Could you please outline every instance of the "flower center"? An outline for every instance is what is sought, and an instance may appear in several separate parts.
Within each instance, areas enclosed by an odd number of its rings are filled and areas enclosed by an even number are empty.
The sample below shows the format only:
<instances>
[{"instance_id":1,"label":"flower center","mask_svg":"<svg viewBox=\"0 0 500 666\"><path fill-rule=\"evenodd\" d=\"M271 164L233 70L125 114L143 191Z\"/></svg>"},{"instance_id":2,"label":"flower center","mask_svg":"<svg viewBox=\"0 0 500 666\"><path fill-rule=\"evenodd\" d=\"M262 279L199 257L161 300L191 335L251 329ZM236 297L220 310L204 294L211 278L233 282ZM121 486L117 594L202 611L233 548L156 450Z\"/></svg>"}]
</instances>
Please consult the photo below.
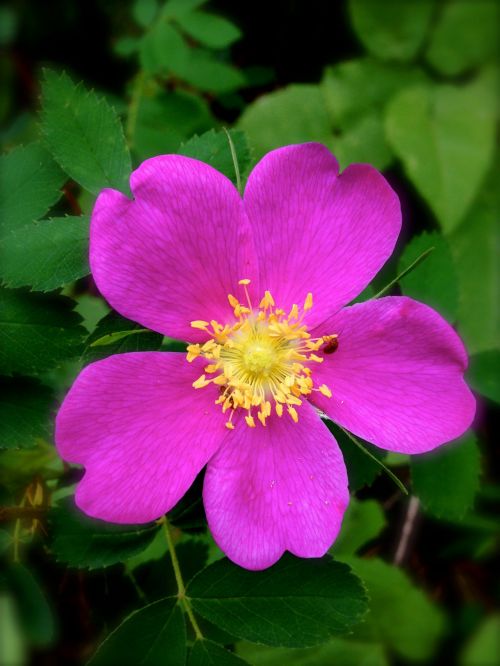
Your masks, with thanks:
<instances>
[{"instance_id":1,"label":"flower center","mask_svg":"<svg viewBox=\"0 0 500 666\"><path fill-rule=\"evenodd\" d=\"M223 413L230 412L226 427L234 429L233 416L239 408L246 412L245 419L248 426L255 427L254 414L264 427L273 407L278 417L283 416L284 407L294 422L298 421L297 407L301 405L303 398L317 390L327 397L331 397L331 390L325 385L314 388L311 365L322 362L323 358L314 353L324 345L328 345L337 339L336 334L313 339L302 319L313 304L312 293L307 295L301 314L297 305L293 305L289 313L277 307L270 292L266 291L257 310L252 307L247 289L249 279L238 282L243 287L248 305L244 305L231 295L227 296L234 313L235 321L231 324L222 325L216 321L197 320L190 323L192 327L206 332L210 337L205 343L188 345L187 360L191 362L194 358L203 357L208 361L203 374L192 384L196 390L213 383L220 387L220 395L215 402L221 405Z\"/></svg>"}]
</instances>

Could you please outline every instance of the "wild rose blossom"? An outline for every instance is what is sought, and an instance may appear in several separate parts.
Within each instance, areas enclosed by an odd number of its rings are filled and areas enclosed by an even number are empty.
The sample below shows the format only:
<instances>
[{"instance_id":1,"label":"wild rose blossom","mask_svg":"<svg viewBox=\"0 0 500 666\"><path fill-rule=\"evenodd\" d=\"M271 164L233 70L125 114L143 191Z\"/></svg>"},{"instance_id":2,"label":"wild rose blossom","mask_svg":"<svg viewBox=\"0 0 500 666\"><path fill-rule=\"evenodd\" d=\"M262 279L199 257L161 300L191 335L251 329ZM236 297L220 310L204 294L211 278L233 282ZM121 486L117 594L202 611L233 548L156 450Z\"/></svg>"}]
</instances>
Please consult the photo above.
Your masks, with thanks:
<instances>
[{"instance_id":1,"label":"wild rose blossom","mask_svg":"<svg viewBox=\"0 0 500 666\"><path fill-rule=\"evenodd\" d=\"M143 523L159 518L178 502L206 464L203 496L209 527L219 547L236 563L251 570L269 567L287 550L300 557L321 557L336 539L349 498L346 470L338 445L318 414L318 409L348 430L386 450L410 454L426 452L462 434L474 418L475 402L462 377L467 361L463 345L453 329L433 309L406 297L387 297L347 306L377 274L392 252L402 224L398 198L381 174L369 165L353 164L339 176L337 161L324 146L312 143L281 148L266 155L250 174L243 199L228 179L205 163L173 154L146 160L131 176L132 201L114 189L103 190L96 202L91 221L90 262L95 282L111 306L124 316L168 336L189 341L188 354L153 352L119 354L86 366L75 382L58 413L56 432L58 450L65 460L84 465L86 472L76 491L76 503L88 515L115 523Z\"/></svg>"}]
</instances>

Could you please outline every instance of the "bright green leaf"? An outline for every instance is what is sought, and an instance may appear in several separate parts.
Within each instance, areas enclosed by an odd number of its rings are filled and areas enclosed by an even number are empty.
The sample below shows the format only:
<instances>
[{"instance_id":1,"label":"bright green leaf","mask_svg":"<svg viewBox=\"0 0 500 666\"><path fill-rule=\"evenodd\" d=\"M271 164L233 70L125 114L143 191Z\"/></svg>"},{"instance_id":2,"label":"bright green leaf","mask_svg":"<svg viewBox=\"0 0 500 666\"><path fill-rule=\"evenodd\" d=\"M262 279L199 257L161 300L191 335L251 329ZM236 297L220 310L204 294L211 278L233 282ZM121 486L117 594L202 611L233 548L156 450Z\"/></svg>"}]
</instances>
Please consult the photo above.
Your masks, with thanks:
<instances>
[{"instance_id":1,"label":"bright green leaf","mask_svg":"<svg viewBox=\"0 0 500 666\"><path fill-rule=\"evenodd\" d=\"M437 232L428 233L424 231L422 234L413 238L406 246L398 262L398 272L404 271L427 249L433 247L434 249L425 260L411 272L401 279L399 283L403 294L423 302L439 311L448 321L452 322L456 320L458 305L458 293L454 263L450 249L446 239Z\"/></svg>"},{"instance_id":2,"label":"bright green leaf","mask_svg":"<svg viewBox=\"0 0 500 666\"><path fill-rule=\"evenodd\" d=\"M338 556L354 554L363 546L370 541L377 537L386 525L386 521L384 512L379 503L374 500L367 500L361 501L352 496L349 505L344 517L340 534L330 551L334 556Z\"/></svg>"},{"instance_id":3,"label":"bright green leaf","mask_svg":"<svg viewBox=\"0 0 500 666\"><path fill-rule=\"evenodd\" d=\"M386 121L387 134L394 151L402 160L408 176L435 214L444 232L448 233L457 227L470 206L492 161L495 131L495 110L493 82L488 74L469 84L461 86L441 85L410 88L397 95L388 106Z\"/></svg>"},{"instance_id":4,"label":"bright green leaf","mask_svg":"<svg viewBox=\"0 0 500 666\"><path fill-rule=\"evenodd\" d=\"M175 598L167 598L148 605L132 613L106 638L86 666L109 666L114 663L123 666L183 666L186 661L186 631L184 617Z\"/></svg>"},{"instance_id":5,"label":"bright green leaf","mask_svg":"<svg viewBox=\"0 0 500 666\"><path fill-rule=\"evenodd\" d=\"M500 243L500 226L498 222L498 212L500 208L500 189L498 185L498 167L500 163L498 159L478 198L463 223L448 239L454 258L458 276L459 298L458 329L465 341L469 352L473 354L498 347L500 336L500 309L499 305L500 263L498 259Z\"/></svg>"},{"instance_id":6,"label":"bright green leaf","mask_svg":"<svg viewBox=\"0 0 500 666\"><path fill-rule=\"evenodd\" d=\"M59 75L50 70L45 70L45 75L42 85L42 129L51 152L63 170L86 189L95 194L105 187L111 187L126 192L131 168L130 157L119 118L113 108L93 91L86 90L81 83L76 86L66 73Z\"/></svg>"},{"instance_id":7,"label":"bright green leaf","mask_svg":"<svg viewBox=\"0 0 500 666\"><path fill-rule=\"evenodd\" d=\"M241 37L241 32L235 25L226 19L203 11L192 11L179 16L177 20L183 30L194 39L208 47L217 49L226 47L230 45Z\"/></svg>"},{"instance_id":8,"label":"bright green leaf","mask_svg":"<svg viewBox=\"0 0 500 666\"><path fill-rule=\"evenodd\" d=\"M427 61L439 72L445 75L452 76L460 74L496 57L498 53L498 48L500 17L498 1L494 0L449 0L440 7L440 14L435 26L426 54Z\"/></svg>"},{"instance_id":9,"label":"bright green leaf","mask_svg":"<svg viewBox=\"0 0 500 666\"><path fill-rule=\"evenodd\" d=\"M9 153L0 156L0 235L4 236L9 231L20 228L44 215L58 200L61 196L60 188L67 178L46 150L36 142L24 147L17 147Z\"/></svg>"},{"instance_id":10,"label":"bright green leaf","mask_svg":"<svg viewBox=\"0 0 500 666\"><path fill-rule=\"evenodd\" d=\"M425 661L430 659L444 630L444 616L440 609L432 603L422 591L415 586L403 571L378 559L363 559L351 557L344 559L367 586L370 602L370 610L359 630L368 634L372 640L382 641L404 659L415 661Z\"/></svg>"},{"instance_id":11,"label":"bright green leaf","mask_svg":"<svg viewBox=\"0 0 500 666\"><path fill-rule=\"evenodd\" d=\"M276 646L303 647L323 642L337 634L346 632L352 625L358 622L365 610L366 600L361 582L347 568L327 557L314 560L304 560L285 554L279 562L264 571L250 571L241 568L226 559L219 560L202 571L189 583L187 592L195 611L226 631L242 639Z\"/></svg>"},{"instance_id":12,"label":"bright green leaf","mask_svg":"<svg viewBox=\"0 0 500 666\"><path fill-rule=\"evenodd\" d=\"M500 627L500 613L496 613L488 617L486 617L467 644L459 660L460 666L496 666L498 662Z\"/></svg>"},{"instance_id":13,"label":"bright green leaf","mask_svg":"<svg viewBox=\"0 0 500 666\"><path fill-rule=\"evenodd\" d=\"M85 216L48 219L27 225L7 235L0 244L0 251L2 258L0 273L3 282L10 287L29 286L36 291L50 291L81 278L89 273L88 252L89 219Z\"/></svg>"},{"instance_id":14,"label":"bright green leaf","mask_svg":"<svg viewBox=\"0 0 500 666\"><path fill-rule=\"evenodd\" d=\"M228 139L226 134L222 131L217 132L213 129L200 136L194 136L187 142L182 144L178 152L183 155L200 160L209 164L235 182L235 172ZM241 173L244 173L250 164L250 154L245 133L239 130L230 130L230 135L234 144L238 160L239 169Z\"/></svg>"},{"instance_id":15,"label":"bright green leaf","mask_svg":"<svg viewBox=\"0 0 500 666\"><path fill-rule=\"evenodd\" d=\"M52 409L55 403L55 397L51 389L32 379L19 377L17 378L0 378L0 448L31 448L35 446L39 438L51 441L52 425Z\"/></svg>"},{"instance_id":16,"label":"bright green leaf","mask_svg":"<svg viewBox=\"0 0 500 666\"><path fill-rule=\"evenodd\" d=\"M106 567L125 560L143 551L153 541L159 528L158 524L132 525L117 525L87 517L73 505L73 500L69 499L59 506L52 509L49 516L52 540L51 547L57 561L62 562L74 567L92 569Z\"/></svg>"},{"instance_id":17,"label":"bright green leaf","mask_svg":"<svg viewBox=\"0 0 500 666\"><path fill-rule=\"evenodd\" d=\"M113 354L142 351L155 351L161 348L163 336L152 331L144 333L144 329L138 324L122 317L114 312L110 312L98 322L97 326L86 342L83 358L85 364L102 359ZM109 344L94 344L104 338L108 340ZM114 336L114 339L109 340L109 336Z\"/></svg>"},{"instance_id":18,"label":"bright green leaf","mask_svg":"<svg viewBox=\"0 0 500 666\"><path fill-rule=\"evenodd\" d=\"M412 59L418 51L426 35L432 16L434 8L434 0L420 0L416 2L396 0L349 0L348 8L353 28L356 34L365 47L374 55L384 60L391 60L404 61Z\"/></svg>"},{"instance_id":19,"label":"bright green leaf","mask_svg":"<svg viewBox=\"0 0 500 666\"><path fill-rule=\"evenodd\" d=\"M142 68L149 74L166 74L171 71L176 71L184 67L190 56L189 48L177 30L163 19L155 23L151 30L145 34L140 47L140 60Z\"/></svg>"},{"instance_id":20,"label":"bright green leaf","mask_svg":"<svg viewBox=\"0 0 500 666\"><path fill-rule=\"evenodd\" d=\"M255 149L256 157L260 157L270 150L284 145L309 141L317 141L325 144L330 148L334 147L332 132L332 125L323 94L319 86L315 85L300 85L291 86L260 97L246 109L238 121L238 127L244 130L248 135L250 143Z\"/></svg>"},{"instance_id":21,"label":"bright green leaf","mask_svg":"<svg viewBox=\"0 0 500 666\"><path fill-rule=\"evenodd\" d=\"M199 48L191 48L187 60L179 63L175 62L170 66L174 74L199 90L214 93L228 93L243 87L246 83L246 79L239 69L219 59L210 51Z\"/></svg>"},{"instance_id":22,"label":"bright green leaf","mask_svg":"<svg viewBox=\"0 0 500 666\"><path fill-rule=\"evenodd\" d=\"M248 663L234 653L228 651L223 647L212 641L204 639L195 642L190 652L187 664L190 666L243 666Z\"/></svg>"},{"instance_id":23,"label":"bright green leaf","mask_svg":"<svg viewBox=\"0 0 500 666\"><path fill-rule=\"evenodd\" d=\"M54 638L55 632L55 622L52 610L37 580L25 566L15 562L9 566L6 572L6 583L15 600L21 627L25 636L32 645L39 647L50 645Z\"/></svg>"},{"instance_id":24,"label":"bright green leaf","mask_svg":"<svg viewBox=\"0 0 500 666\"><path fill-rule=\"evenodd\" d=\"M467 375L467 381L474 390L494 401L500 403L500 349L495 349L478 353L470 358L469 369Z\"/></svg>"},{"instance_id":25,"label":"bright green leaf","mask_svg":"<svg viewBox=\"0 0 500 666\"><path fill-rule=\"evenodd\" d=\"M411 457L411 464L412 479L414 492L420 500L425 510L438 518L454 520L462 518L468 510L472 507L476 493L479 487L481 468L480 454L475 436L471 431L454 442L427 454Z\"/></svg>"},{"instance_id":26,"label":"bright green leaf","mask_svg":"<svg viewBox=\"0 0 500 666\"><path fill-rule=\"evenodd\" d=\"M15 601L11 594L7 594L0 589L0 634L3 638L0 642L0 663L5 664L26 664L28 661L27 653L28 649L21 627Z\"/></svg>"},{"instance_id":27,"label":"bright green leaf","mask_svg":"<svg viewBox=\"0 0 500 666\"><path fill-rule=\"evenodd\" d=\"M81 353L85 329L79 325L82 319L73 311L74 301L61 296L31 293L21 290L0 289L0 372L9 375L13 373L32 374L58 366L62 361L74 358Z\"/></svg>"}]
</instances>

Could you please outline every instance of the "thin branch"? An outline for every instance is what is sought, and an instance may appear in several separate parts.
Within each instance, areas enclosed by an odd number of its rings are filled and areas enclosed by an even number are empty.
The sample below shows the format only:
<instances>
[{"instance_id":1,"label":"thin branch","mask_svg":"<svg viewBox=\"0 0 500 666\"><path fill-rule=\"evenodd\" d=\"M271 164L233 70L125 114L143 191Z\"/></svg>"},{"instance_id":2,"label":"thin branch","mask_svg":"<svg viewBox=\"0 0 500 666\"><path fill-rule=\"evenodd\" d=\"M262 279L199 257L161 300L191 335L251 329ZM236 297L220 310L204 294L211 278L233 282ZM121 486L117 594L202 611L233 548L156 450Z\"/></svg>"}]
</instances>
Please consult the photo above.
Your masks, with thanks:
<instances>
[{"instance_id":1,"label":"thin branch","mask_svg":"<svg viewBox=\"0 0 500 666\"><path fill-rule=\"evenodd\" d=\"M422 261L424 261L435 248L434 245L426 250L420 255L405 269L400 273L390 282L370 299L368 300L373 300L378 298L384 294L388 291L397 283L404 277L414 270Z\"/></svg>"},{"instance_id":2,"label":"thin branch","mask_svg":"<svg viewBox=\"0 0 500 666\"><path fill-rule=\"evenodd\" d=\"M233 140L228 130L224 126L223 129L226 135L228 140L232 158L236 177L237 187L238 190L241 196L242 193L242 185L240 172L238 160Z\"/></svg>"}]
</instances>

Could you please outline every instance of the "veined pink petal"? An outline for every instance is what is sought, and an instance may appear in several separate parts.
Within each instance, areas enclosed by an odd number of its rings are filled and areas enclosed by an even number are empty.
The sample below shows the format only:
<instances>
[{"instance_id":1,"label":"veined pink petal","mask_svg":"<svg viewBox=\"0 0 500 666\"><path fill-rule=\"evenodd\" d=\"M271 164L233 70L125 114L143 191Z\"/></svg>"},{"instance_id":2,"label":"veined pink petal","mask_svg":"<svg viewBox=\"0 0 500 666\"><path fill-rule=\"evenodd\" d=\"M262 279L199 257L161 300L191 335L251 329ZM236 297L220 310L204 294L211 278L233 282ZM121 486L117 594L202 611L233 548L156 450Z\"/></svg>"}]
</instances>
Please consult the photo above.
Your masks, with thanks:
<instances>
[{"instance_id":1,"label":"veined pink petal","mask_svg":"<svg viewBox=\"0 0 500 666\"><path fill-rule=\"evenodd\" d=\"M475 411L475 401L463 378L467 357L462 342L448 323L430 307L405 297L388 297L347 307L320 327L323 334L338 333L339 346L335 353L325 356L324 362L314 368L315 384L326 383L334 394L329 400L316 392L312 401L336 422L350 431L384 449L404 453L423 453L461 435L471 424Z\"/></svg>"},{"instance_id":2,"label":"veined pink petal","mask_svg":"<svg viewBox=\"0 0 500 666\"><path fill-rule=\"evenodd\" d=\"M97 286L110 305L124 316L171 337L192 341L206 340L206 335L189 327L191 321L216 319L223 322L233 315L227 300L228 292L240 296L237 285L240 278L254 278L256 270L249 227L238 192L228 179L210 166L196 160L176 155L165 155L146 160L131 176L131 186L135 199L131 201L117 191L106 189L98 197L92 216L90 239L90 265Z\"/></svg>"},{"instance_id":3,"label":"veined pink petal","mask_svg":"<svg viewBox=\"0 0 500 666\"><path fill-rule=\"evenodd\" d=\"M261 160L250 174L244 196L244 205L252 226L260 267L261 289L270 289L279 307L287 309L295 302L300 306L308 292L312 292L315 306L306 319L309 325L318 324L351 300L367 285L392 253L401 225L401 212L398 198L381 174L369 165L358 164L349 166L339 177L337 160L322 144L309 143L289 146L272 151Z\"/></svg>"},{"instance_id":4,"label":"veined pink petal","mask_svg":"<svg viewBox=\"0 0 500 666\"><path fill-rule=\"evenodd\" d=\"M114 355L86 367L78 377L65 399L56 419L56 444L61 457L67 461L84 465L86 472L76 491L76 503L88 515L115 523L142 523L156 519L174 506L187 490L198 473L218 448L227 432L224 426L225 417L213 405L218 389L210 387L197 391L190 386L201 372L199 361L188 365L183 354L155 352Z\"/></svg>"},{"instance_id":5,"label":"veined pink petal","mask_svg":"<svg viewBox=\"0 0 500 666\"><path fill-rule=\"evenodd\" d=\"M257 570L270 566L287 550L300 557L319 557L325 554L339 532L343 515L349 500L346 471L341 453L333 437L309 405L305 403L300 409L300 419L296 425L287 415L280 418L273 415L264 427L249 428L241 421L208 465L204 487L204 501L209 527L218 545L232 561L246 568Z\"/></svg>"}]
</instances>

